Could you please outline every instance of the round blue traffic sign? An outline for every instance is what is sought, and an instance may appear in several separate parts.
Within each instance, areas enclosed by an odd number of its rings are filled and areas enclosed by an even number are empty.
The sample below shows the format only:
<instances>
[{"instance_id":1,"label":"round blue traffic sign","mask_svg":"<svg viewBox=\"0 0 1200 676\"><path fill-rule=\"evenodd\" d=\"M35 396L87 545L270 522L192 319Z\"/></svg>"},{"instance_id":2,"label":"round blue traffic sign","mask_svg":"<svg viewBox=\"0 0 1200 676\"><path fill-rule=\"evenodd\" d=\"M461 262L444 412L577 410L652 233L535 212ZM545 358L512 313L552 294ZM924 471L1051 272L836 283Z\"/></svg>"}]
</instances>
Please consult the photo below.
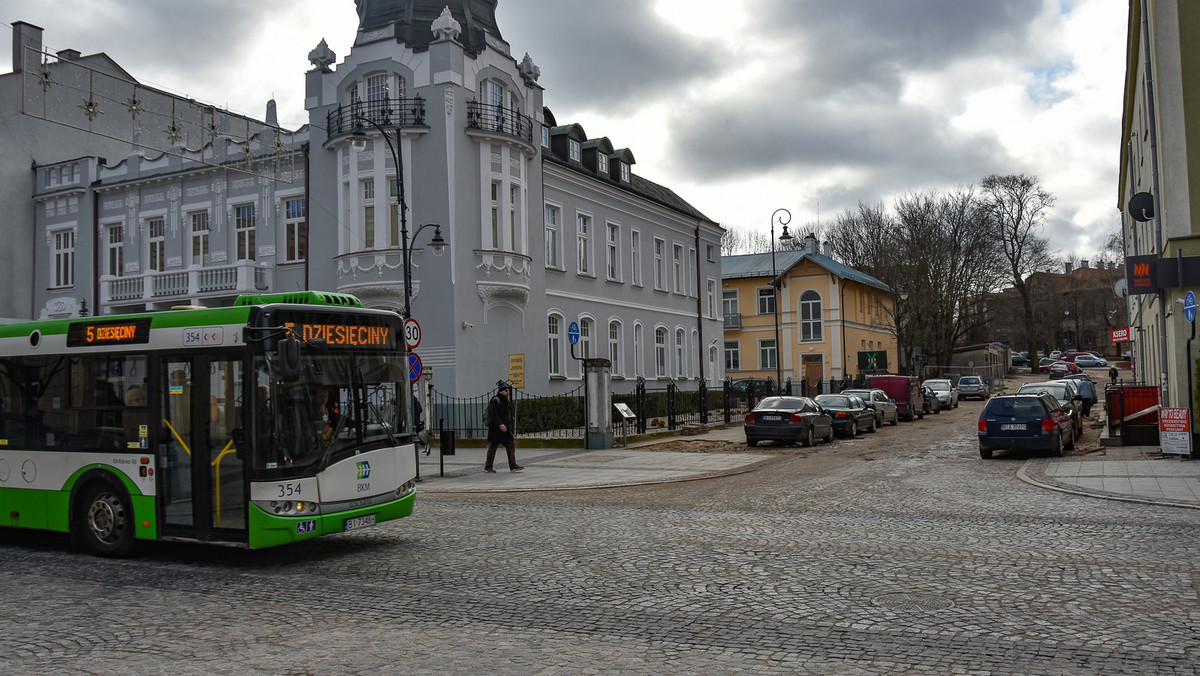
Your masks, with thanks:
<instances>
[{"instance_id":1,"label":"round blue traffic sign","mask_svg":"<svg viewBox=\"0 0 1200 676\"><path fill-rule=\"evenodd\" d=\"M574 345L578 343L580 339L580 329L577 322L571 322L568 328L568 336L571 344Z\"/></svg>"},{"instance_id":2,"label":"round blue traffic sign","mask_svg":"<svg viewBox=\"0 0 1200 676\"><path fill-rule=\"evenodd\" d=\"M422 373L422 363L420 357L414 353L410 353L408 357L408 372L410 383L414 383L418 381Z\"/></svg>"},{"instance_id":3,"label":"round blue traffic sign","mask_svg":"<svg viewBox=\"0 0 1200 676\"><path fill-rule=\"evenodd\" d=\"M1184 311L1185 317L1189 322L1193 322L1196 317L1196 298L1194 292L1188 291L1184 299Z\"/></svg>"}]
</instances>

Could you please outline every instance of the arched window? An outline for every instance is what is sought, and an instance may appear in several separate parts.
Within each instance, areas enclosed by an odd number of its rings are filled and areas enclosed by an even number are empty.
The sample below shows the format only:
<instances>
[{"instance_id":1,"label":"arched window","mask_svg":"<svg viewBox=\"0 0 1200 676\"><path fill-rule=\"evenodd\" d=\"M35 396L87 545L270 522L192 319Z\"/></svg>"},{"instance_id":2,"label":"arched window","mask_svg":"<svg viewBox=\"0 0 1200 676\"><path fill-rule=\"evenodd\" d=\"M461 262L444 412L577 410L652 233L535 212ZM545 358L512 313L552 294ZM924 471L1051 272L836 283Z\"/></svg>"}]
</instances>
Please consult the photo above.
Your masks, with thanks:
<instances>
[{"instance_id":1,"label":"arched window","mask_svg":"<svg viewBox=\"0 0 1200 676\"><path fill-rule=\"evenodd\" d=\"M579 340L580 350L580 356L585 359L593 356L591 345L593 332L593 320L586 318L581 318L579 322L580 336Z\"/></svg>"},{"instance_id":2,"label":"arched window","mask_svg":"<svg viewBox=\"0 0 1200 676\"><path fill-rule=\"evenodd\" d=\"M823 341L823 334L822 305L820 295L815 291L810 290L803 293L800 300L800 323L801 341Z\"/></svg>"},{"instance_id":3,"label":"arched window","mask_svg":"<svg viewBox=\"0 0 1200 676\"><path fill-rule=\"evenodd\" d=\"M562 375L560 358L561 346L561 318L557 315L549 315L548 320L548 363L549 373L551 376Z\"/></svg>"},{"instance_id":4,"label":"arched window","mask_svg":"<svg viewBox=\"0 0 1200 676\"><path fill-rule=\"evenodd\" d=\"M639 323L635 323L633 347L634 353L634 373L635 377L642 377L646 373L644 361L644 347L643 326Z\"/></svg>"},{"instance_id":5,"label":"arched window","mask_svg":"<svg viewBox=\"0 0 1200 676\"><path fill-rule=\"evenodd\" d=\"M655 375L658 377L666 377L668 373L667 366L667 329L664 327L658 327L655 331L655 360L656 370Z\"/></svg>"},{"instance_id":6,"label":"arched window","mask_svg":"<svg viewBox=\"0 0 1200 676\"><path fill-rule=\"evenodd\" d=\"M681 328L676 330L676 377L681 378L685 377L686 354L685 339L685 330Z\"/></svg>"},{"instance_id":7,"label":"arched window","mask_svg":"<svg viewBox=\"0 0 1200 676\"><path fill-rule=\"evenodd\" d=\"M609 325L608 346L608 357L611 363L611 373L613 376L622 375L621 344L621 324L617 321L611 321Z\"/></svg>"}]
</instances>

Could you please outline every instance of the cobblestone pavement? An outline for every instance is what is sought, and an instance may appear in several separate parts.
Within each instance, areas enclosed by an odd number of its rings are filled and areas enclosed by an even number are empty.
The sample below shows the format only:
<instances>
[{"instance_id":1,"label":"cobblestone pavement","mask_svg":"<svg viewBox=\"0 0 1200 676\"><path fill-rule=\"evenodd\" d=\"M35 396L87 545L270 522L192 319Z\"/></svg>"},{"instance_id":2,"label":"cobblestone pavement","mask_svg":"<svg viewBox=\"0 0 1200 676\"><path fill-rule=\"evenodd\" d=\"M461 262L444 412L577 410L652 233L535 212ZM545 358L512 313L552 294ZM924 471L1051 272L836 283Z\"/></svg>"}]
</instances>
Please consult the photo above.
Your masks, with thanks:
<instances>
[{"instance_id":1,"label":"cobblestone pavement","mask_svg":"<svg viewBox=\"0 0 1200 676\"><path fill-rule=\"evenodd\" d=\"M944 438L935 444L906 444L906 426L814 449L768 449L785 457L744 474L684 483L585 491L425 496L411 518L294 547L253 552L155 543L141 557L116 562L69 552L62 537L0 530L0 673L327 674L427 673L584 674L654 673L983 674L1200 673L1200 514L1192 510L1100 500L1032 487L1016 476L1025 458L979 461L972 427L979 405L965 405L916 424Z\"/></svg>"}]
</instances>

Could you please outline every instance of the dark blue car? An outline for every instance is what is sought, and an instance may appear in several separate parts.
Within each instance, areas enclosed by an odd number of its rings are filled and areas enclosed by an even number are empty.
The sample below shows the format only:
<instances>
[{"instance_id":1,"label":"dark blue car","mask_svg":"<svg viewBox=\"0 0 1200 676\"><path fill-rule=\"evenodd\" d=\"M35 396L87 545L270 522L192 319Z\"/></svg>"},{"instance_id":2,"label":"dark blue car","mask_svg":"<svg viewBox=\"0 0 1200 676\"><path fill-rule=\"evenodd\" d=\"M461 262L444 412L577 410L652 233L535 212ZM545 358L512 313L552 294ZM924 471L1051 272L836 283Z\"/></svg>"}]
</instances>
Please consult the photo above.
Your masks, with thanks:
<instances>
[{"instance_id":1,"label":"dark blue car","mask_svg":"<svg viewBox=\"0 0 1200 676\"><path fill-rule=\"evenodd\" d=\"M832 441L834 435L832 421L813 400L805 397L785 396L764 398L752 411L746 414L744 428L748 446L754 446L765 440L792 443L798 442L805 446L812 446L817 438Z\"/></svg>"},{"instance_id":2,"label":"dark blue car","mask_svg":"<svg viewBox=\"0 0 1200 676\"><path fill-rule=\"evenodd\" d=\"M982 459L990 459L994 451L1003 450L1036 451L1048 453L1053 456L1063 456L1063 448L1074 449L1074 438L1072 421L1055 397L1045 392L993 396L986 404L978 420L979 453Z\"/></svg>"}]
</instances>

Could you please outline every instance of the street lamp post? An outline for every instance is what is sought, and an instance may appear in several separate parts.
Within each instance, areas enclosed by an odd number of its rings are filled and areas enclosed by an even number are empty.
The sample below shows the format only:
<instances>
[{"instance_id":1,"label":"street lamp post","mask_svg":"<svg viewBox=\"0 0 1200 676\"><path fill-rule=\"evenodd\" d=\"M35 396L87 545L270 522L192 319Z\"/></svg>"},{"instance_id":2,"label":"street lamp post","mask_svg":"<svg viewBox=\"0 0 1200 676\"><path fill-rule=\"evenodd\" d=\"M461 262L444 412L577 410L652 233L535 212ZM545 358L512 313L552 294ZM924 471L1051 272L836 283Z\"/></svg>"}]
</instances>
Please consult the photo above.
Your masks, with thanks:
<instances>
[{"instance_id":1,"label":"street lamp post","mask_svg":"<svg viewBox=\"0 0 1200 676\"><path fill-rule=\"evenodd\" d=\"M782 388L782 348L780 335L779 284L775 253L776 247L774 230L777 219L783 229L779 239L782 243L793 239L786 228L791 219L790 211L785 208L779 208L772 213L770 225L772 272L772 282L774 299L774 323L776 343L777 378L776 387Z\"/></svg>"},{"instance_id":2,"label":"street lamp post","mask_svg":"<svg viewBox=\"0 0 1200 676\"><path fill-rule=\"evenodd\" d=\"M411 318L411 287L412 281L410 241L407 224L407 208L403 180L403 161L401 139L401 129L399 125L395 126L396 143L394 144L383 126L368 117L357 115L355 119L355 125L351 143L357 153L366 150L368 137L361 123L366 122L378 129L386 143L396 167L395 178L397 200L401 229L402 262L404 279L404 310L403 315L405 319ZM431 247L435 256L441 255L447 245L440 232L440 224L423 224L416 229L412 236L413 242L425 227L436 227L431 242Z\"/></svg>"}]
</instances>

